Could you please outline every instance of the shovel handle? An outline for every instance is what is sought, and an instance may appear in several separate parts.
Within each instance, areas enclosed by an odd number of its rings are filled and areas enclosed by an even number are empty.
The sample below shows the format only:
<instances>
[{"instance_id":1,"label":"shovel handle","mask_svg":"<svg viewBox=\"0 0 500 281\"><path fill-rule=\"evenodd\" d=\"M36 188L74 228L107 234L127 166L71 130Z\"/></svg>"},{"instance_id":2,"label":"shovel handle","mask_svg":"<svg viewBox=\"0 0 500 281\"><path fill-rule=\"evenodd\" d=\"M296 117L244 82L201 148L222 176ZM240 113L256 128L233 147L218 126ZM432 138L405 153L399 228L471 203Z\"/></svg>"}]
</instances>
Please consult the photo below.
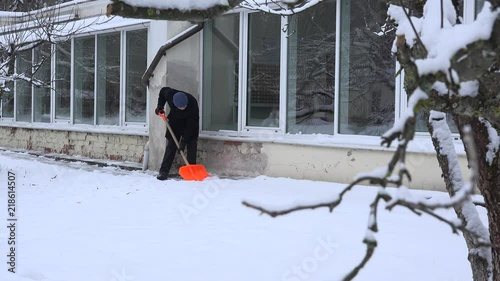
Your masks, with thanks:
<instances>
[{"instance_id":1,"label":"shovel handle","mask_svg":"<svg viewBox=\"0 0 500 281\"><path fill-rule=\"evenodd\" d=\"M167 128L171 135L178 149L179 149L180 146L178 141L169 123L165 114L162 113L158 115L166 122ZM189 163L184 153L184 151L180 150L180 153L186 165L189 165Z\"/></svg>"}]
</instances>

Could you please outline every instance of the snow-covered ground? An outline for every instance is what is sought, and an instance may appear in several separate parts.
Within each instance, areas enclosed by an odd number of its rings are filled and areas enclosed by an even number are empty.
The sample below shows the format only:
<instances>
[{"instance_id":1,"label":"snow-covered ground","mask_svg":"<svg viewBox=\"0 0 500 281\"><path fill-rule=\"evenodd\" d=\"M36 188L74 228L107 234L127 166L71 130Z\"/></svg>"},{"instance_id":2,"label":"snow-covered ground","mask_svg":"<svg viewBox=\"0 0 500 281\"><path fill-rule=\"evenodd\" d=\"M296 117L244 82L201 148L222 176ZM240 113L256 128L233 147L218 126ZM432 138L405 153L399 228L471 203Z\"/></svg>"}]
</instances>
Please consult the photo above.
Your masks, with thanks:
<instances>
[{"instance_id":1,"label":"snow-covered ground","mask_svg":"<svg viewBox=\"0 0 500 281\"><path fill-rule=\"evenodd\" d=\"M1 253L0 280L95 281L149 281L164 280L187 281L279 281L317 280L322 281L338 280L363 257L365 247L362 241L367 223L368 205L377 189L372 187L358 187L349 194L341 207L330 213L325 209L303 211L272 219L242 205L242 200L277 206L289 206L295 202L325 201L337 194L343 185L333 183L265 177L237 180L210 178L203 182L169 181L161 182L155 179L154 173L121 171L110 168L100 168L79 163L70 164L14 152L0 152L0 249ZM391 212L380 210L380 230L377 236L379 245L372 260L356 280L374 281L385 280L446 281L471 280L471 273L467 259L467 250L462 237L451 233L450 228L427 216L419 217L406 210L396 208ZM16 228L15 274L8 272L10 247L7 239L10 234L7 203L9 169L15 174ZM415 191L433 197L447 196L443 193ZM454 215L452 211L444 211L450 217ZM480 210L482 218L486 219L484 210Z\"/></svg>"}]
</instances>

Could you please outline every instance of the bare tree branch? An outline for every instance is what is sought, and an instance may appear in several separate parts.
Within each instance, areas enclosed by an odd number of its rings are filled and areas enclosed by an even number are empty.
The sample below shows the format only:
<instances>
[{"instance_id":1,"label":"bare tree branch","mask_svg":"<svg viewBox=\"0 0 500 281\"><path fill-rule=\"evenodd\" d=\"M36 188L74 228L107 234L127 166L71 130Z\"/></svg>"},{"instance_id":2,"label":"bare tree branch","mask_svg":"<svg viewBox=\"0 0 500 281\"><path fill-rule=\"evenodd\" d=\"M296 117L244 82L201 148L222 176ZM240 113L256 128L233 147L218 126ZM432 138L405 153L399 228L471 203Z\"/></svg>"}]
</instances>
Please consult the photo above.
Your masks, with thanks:
<instances>
[{"instance_id":1,"label":"bare tree branch","mask_svg":"<svg viewBox=\"0 0 500 281\"><path fill-rule=\"evenodd\" d=\"M342 190L338 197L328 202L322 203L299 206L287 209L277 211L262 207L255 204L244 201L241 203L245 206L257 210L261 212L261 214L266 214L272 217L276 217L286 215L294 212L308 209L327 208L331 212L341 203L345 194L349 191L356 185L364 181L369 181L373 183L380 183L382 179L374 177L361 177L354 181Z\"/></svg>"},{"instance_id":2,"label":"bare tree branch","mask_svg":"<svg viewBox=\"0 0 500 281\"><path fill-rule=\"evenodd\" d=\"M56 44L64 42L70 39L74 35L91 26L111 20L99 16L95 18L77 22L78 18L74 12L70 12L70 16L66 15L62 15L58 9L51 8L22 13L22 22L17 18L12 19L11 23L4 26L0 32L0 80L6 82L10 82L18 80L23 80L36 87L50 87L50 81L43 81L34 77L39 70L45 63L49 62L52 55L44 57L35 62L27 62L29 69L15 69L15 63L23 52L32 50L46 44ZM0 88L5 86L0 85Z\"/></svg>"}]
</instances>

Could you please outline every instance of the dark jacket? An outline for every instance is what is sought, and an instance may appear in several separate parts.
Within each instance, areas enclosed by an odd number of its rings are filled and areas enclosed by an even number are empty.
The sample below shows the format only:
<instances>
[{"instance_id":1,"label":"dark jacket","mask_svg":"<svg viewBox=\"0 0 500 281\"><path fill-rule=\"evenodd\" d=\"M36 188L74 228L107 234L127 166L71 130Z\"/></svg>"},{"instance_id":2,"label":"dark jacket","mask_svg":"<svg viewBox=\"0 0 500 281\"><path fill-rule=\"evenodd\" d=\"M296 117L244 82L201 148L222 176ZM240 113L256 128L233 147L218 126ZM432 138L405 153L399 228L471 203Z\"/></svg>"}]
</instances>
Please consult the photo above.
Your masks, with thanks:
<instances>
[{"instance_id":1,"label":"dark jacket","mask_svg":"<svg viewBox=\"0 0 500 281\"><path fill-rule=\"evenodd\" d=\"M173 95L180 91L169 87L164 87L160 90L156 112L159 110L164 108L165 103L169 103L170 111L167 117L170 125L179 141L180 140L181 135L185 142L188 142L194 138L198 138L199 134L199 109L197 100L190 94L183 91L188 97L188 102L187 107L182 111L173 104ZM166 137L169 140L173 139L167 129Z\"/></svg>"}]
</instances>

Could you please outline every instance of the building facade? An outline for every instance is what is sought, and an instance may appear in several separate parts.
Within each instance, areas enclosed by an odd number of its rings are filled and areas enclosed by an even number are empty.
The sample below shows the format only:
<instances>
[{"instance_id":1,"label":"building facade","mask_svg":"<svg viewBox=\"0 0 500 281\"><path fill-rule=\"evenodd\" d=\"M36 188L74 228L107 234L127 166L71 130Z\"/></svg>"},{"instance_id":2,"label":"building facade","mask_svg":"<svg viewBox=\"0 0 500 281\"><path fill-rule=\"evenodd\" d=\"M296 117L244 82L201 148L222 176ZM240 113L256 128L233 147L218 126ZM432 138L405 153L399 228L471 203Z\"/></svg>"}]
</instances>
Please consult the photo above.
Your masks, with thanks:
<instances>
[{"instance_id":1,"label":"building facade","mask_svg":"<svg viewBox=\"0 0 500 281\"><path fill-rule=\"evenodd\" d=\"M104 17L107 1L96 1L66 8L68 14L78 12L82 29L60 43L39 46L23 53L16 62L16 70L29 68L42 61L46 64L32 76L50 83L51 87L42 90L22 80L5 82L12 91L1 93L0 146L141 163L153 170L158 170L165 147L165 125L154 113L160 87L169 86L191 93L199 99L201 114L201 130L198 157L210 173L231 176L250 176L265 175L348 183L358 174L387 164L395 148L380 147L380 136L396 122L406 107L406 97L395 58L391 53L395 31L385 24L387 6L382 2L366 0L326 0L306 11L286 17L247 10L236 10L204 23L202 30L159 54L164 45L193 26L187 22L142 20L115 17L111 19ZM408 163L414 181L408 184L412 188L444 189L441 173L422 117L416 139L409 148ZM460 12L464 21L471 21L482 3L466 0ZM145 84L143 76L158 54L163 56ZM457 136L457 150L464 151ZM465 158L462 154L461 159L466 174Z\"/></svg>"}]
</instances>

